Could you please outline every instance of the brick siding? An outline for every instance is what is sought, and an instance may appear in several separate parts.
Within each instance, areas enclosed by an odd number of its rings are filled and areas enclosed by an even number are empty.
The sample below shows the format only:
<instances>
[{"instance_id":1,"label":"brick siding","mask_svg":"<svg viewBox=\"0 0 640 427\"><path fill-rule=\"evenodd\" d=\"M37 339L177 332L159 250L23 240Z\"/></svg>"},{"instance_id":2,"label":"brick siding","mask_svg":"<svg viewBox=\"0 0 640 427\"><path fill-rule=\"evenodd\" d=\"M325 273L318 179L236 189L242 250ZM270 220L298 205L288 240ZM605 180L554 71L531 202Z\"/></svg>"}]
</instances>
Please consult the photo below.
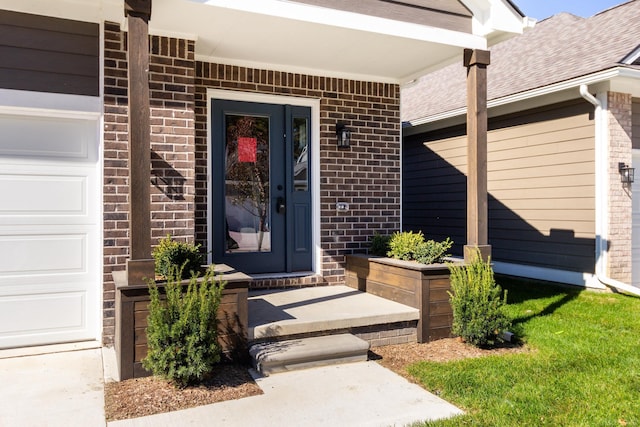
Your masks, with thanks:
<instances>
[{"instance_id":1,"label":"brick siding","mask_svg":"<svg viewBox=\"0 0 640 427\"><path fill-rule=\"evenodd\" d=\"M117 24L105 23L104 30L104 140L103 233L103 344L112 346L115 326L115 288L111 273L114 269L124 269L128 253L129 240L128 235L128 160L127 143L128 139L127 76L127 62L124 35Z\"/></svg>"},{"instance_id":2,"label":"brick siding","mask_svg":"<svg viewBox=\"0 0 640 427\"><path fill-rule=\"evenodd\" d=\"M314 276L265 280L256 284L262 287L304 286L344 283L344 254L365 251L370 236L378 231L389 232L400 228L400 121L398 85L350 80L254 69L195 61L195 42L164 37L151 36L150 76L152 173L151 178L152 245L168 233L177 238L202 244L205 251L211 250L207 246L207 177L208 171L207 88L320 99L320 192L322 269ZM126 35L117 24L107 22L104 27L105 39L104 68L104 205L103 344L113 344L115 291L111 271L124 270L129 251L128 218L128 120ZM335 125L343 121L352 131L351 149L339 150L336 145ZM334 207L337 201L350 203L350 211L339 214Z\"/></svg>"},{"instance_id":3,"label":"brick siding","mask_svg":"<svg viewBox=\"0 0 640 427\"><path fill-rule=\"evenodd\" d=\"M608 92L607 96L608 110L609 152L609 165L608 242L608 261L607 269L608 275L612 278L625 283L631 283L632 269L631 239L632 229L632 207L631 188L621 183L618 163L622 162L628 165L632 165L632 143L631 139L632 129L632 98L630 94L612 92Z\"/></svg>"},{"instance_id":4,"label":"brick siding","mask_svg":"<svg viewBox=\"0 0 640 427\"><path fill-rule=\"evenodd\" d=\"M177 239L194 242L195 207L194 202L195 157L194 86L194 42L154 36L150 40L150 68L149 77L151 112L151 231L153 244L169 233ZM106 346L113 344L115 291L111 271L124 270L129 251L128 216L128 119L126 34L122 32L117 24L105 23L104 130L104 211L103 341Z\"/></svg>"}]
</instances>

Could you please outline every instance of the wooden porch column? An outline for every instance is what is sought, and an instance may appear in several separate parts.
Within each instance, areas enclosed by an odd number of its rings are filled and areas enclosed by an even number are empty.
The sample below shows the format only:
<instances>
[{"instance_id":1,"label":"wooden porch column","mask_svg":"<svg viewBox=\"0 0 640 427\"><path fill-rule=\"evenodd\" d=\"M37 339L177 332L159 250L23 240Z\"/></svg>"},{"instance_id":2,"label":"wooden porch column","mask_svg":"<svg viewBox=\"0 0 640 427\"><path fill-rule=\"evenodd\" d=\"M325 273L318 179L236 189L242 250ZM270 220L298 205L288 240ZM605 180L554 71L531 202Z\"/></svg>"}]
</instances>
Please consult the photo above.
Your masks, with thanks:
<instances>
[{"instance_id":1,"label":"wooden porch column","mask_svg":"<svg viewBox=\"0 0 640 427\"><path fill-rule=\"evenodd\" d=\"M128 73L129 143L129 185L130 257L127 263L128 284L133 285L145 284L144 278L154 278L154 262L151 256L150 180L150 130L149 59L148 22L151 15L151 0L125 0L124 4L128 27Z\"/></svg>"},{"instance_id":2,"label":"wooden porch column","mask_svg":"<svg viewBox=\"0 0 640 427\"><path fill-rule=\"evenodd\" d=\"M491 247L488 242L487 170L487 67L490 63L490 51L465 49L464 54L464 65L467 69L467 163L468 167L467 178L467 243L464 248L464 255L465 261L470 261L476 256L476 248L480 250L483 259L488 259L491 254Z\"/></svg>"}]
</instances>

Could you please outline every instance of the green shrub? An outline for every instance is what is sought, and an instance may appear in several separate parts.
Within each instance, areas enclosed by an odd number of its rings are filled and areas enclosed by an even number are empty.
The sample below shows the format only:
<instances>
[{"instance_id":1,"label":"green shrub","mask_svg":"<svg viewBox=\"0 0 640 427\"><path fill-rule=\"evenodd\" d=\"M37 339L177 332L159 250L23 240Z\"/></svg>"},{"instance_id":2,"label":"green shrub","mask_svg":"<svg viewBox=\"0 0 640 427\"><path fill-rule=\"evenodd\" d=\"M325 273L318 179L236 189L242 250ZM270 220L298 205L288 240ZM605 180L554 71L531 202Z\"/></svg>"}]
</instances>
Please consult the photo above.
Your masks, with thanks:
<instances>
[{"instance_id":1,"label":"green shrub","mask_svg":"<svg viewBox=\"0 0 640 427\"><path fill-rule=\"evenodd\" d=\"M419 244L415 251L415 261L426 264L442 263L444 257L448 256L447 251L452 247L453 243L448 237L445 241L437 242L433 240L429 240Z\"/></svg>"},{"instance_id":2,"label":"green shrub","mask_svg":"<svg viewBox=\"0 0 640 427\"><path fill-rule=\"evenodd\" d=\"M380 256L386 256L389 249L389 243L391 236L387 235L382 235L377 233L371 238L371 242L369 252L370 254Z\"/></svg>"},{"instance_id":3,"label":"green shrub","mask_svg":"<svg viewBox=\"0 0 640 427\"><path fill-rule=\"evenodd\" d=\"M403 260L414 261L426 264L440 263L443 262L443 258L447 256L447 252L454 243L448 238L442 242L437 242L433 240L425 241L422 232L404 231L406 232L397 232L392 235L388 244L389 248L387 255L390 257Z\"/></svg>"},{"instance_id":4,"label":"green shrub","mask_svg":"<svg viewBox=\"0 0 640 427\"><path fill-rule=\"evenodd\" d=\"M479 252L470 264L462 265L449 265L452 292L448 292L453 311L452 333L461 337L467 342L477 346L485 346L492 345L501 340L501 333L510 327L510 322L503 311L503 307L506 303L506 290L503 294L501 287L496 284L490 262L483 261Z\"/></svg>"},{"instance_id":5,"label":"green shrub","mask_svg":"<svg viewBox=\"0 0 640 427\"><path fill-rule=\"evenodd\" d=\"M389 250L387 254L390 257L402 260L415 260L415 255L418 248L424 241L424 237L421 231L415 233L412 231L407 231L403 232L395 232L391 237L389 243Z\"/></svg>"},{"instance_id":6,"label":"green shrub","mask_svg":"<svg viewBox=\"0 0 640 427\"><path fill-rule=\"evenodd\" d=\"M160 291L153 280L149 284L150 301L147 330L148 352L142 363L144 368L161 377L168 379L178 386L183 387L203 379L203 377L212 371L214 365L220 361L220 349L217 338L217 321L216 317L222 293L225 284L210 268L199 283L197 275L192 276L185 293L181 284L182 269L172 265L165 288L166 299L161 299Z\"/></svg>"},{"instance_id":7,"label":"green shrub","mask_svg":"<svg viewBox=\"0 0 640 427\"><path fill-rule=\"evenodd\" d=\"M190 277L193 273L198 272L204 261L204 256L200 252L201 245L195 245L191 243L183 242L172 240L171 236L167 234L166 238L161 239L158 246L153 250L152 255L155 261L155 272L160 275L167 277L170 275L170 271L173 266L179 266L182 273L182 278Z\"/></svg>"}]
</instances>

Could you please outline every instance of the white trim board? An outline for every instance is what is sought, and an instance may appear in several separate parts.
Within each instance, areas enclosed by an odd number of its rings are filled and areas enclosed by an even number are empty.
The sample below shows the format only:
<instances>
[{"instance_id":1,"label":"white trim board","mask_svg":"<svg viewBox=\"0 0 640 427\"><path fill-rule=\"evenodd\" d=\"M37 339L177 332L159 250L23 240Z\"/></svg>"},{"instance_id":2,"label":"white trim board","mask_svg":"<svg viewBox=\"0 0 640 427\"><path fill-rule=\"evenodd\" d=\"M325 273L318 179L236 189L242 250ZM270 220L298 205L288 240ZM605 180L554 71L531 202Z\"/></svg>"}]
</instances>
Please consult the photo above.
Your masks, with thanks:
<instances>
[{"instance_id":1,"label":"white trim board","mask_svg":"<svg viewBox=\"0 0 640 427\"><path fill-rule=\"evenodd\" d=\"M0 109L4 112L10 114L53 116L71 118L82 118L95 119L102 114L102 99L99 97L27 91L6 89L0 89Z\"/></svg>"},{"instance_id":2,"label":"white trim board","mask_svg":"<svg viewBox=\"0 0 640 427\"><path fill-rule=\"evenodd\" d=\"M494 272L496 273L520 277L580 286L593 289L603 290L607 288L599 282L594 274L590 273L569 271L517 264L492 261Z\"/></svg>"}]
</instances>

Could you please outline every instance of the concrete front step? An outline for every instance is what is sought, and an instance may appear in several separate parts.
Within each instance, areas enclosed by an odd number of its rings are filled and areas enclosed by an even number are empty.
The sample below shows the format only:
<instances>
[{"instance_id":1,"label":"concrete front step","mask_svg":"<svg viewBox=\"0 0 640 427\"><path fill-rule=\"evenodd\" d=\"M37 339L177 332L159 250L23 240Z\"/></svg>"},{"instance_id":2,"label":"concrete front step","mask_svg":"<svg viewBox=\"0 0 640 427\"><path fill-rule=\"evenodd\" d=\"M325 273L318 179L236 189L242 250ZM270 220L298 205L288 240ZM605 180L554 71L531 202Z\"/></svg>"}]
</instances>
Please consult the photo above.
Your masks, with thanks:
<instances>
[{"instance_id":1,"label":"concrete front step","mask_svg":"<svg viewBox=\"0 0 640 427\"><path fill-rule=\"evenodd\" d=\"M265 376L275 373L343 363L366 361L368 356L369 343L351 334L340 334L283 341L258 343L251 346L249 351L256 369Z\"/></svg>"},{"instance_id":2,"label":"concrete front step","mask_svg":"<svg viewBox=\"0 0 640 427\"><path fill-rule=\"evenodd\" d=\"M286 340L331 334L350 333L367 340L374 346L400 343L404 335L410 334L409 328L413 328L413 337L407 336L403 342L415 342L415 327L420 315L420 310L340 285L307 288L251 291L248 300L249 321L248 336L250 342L257 342L277 340Z\"/></svg>"}]
</instances>

